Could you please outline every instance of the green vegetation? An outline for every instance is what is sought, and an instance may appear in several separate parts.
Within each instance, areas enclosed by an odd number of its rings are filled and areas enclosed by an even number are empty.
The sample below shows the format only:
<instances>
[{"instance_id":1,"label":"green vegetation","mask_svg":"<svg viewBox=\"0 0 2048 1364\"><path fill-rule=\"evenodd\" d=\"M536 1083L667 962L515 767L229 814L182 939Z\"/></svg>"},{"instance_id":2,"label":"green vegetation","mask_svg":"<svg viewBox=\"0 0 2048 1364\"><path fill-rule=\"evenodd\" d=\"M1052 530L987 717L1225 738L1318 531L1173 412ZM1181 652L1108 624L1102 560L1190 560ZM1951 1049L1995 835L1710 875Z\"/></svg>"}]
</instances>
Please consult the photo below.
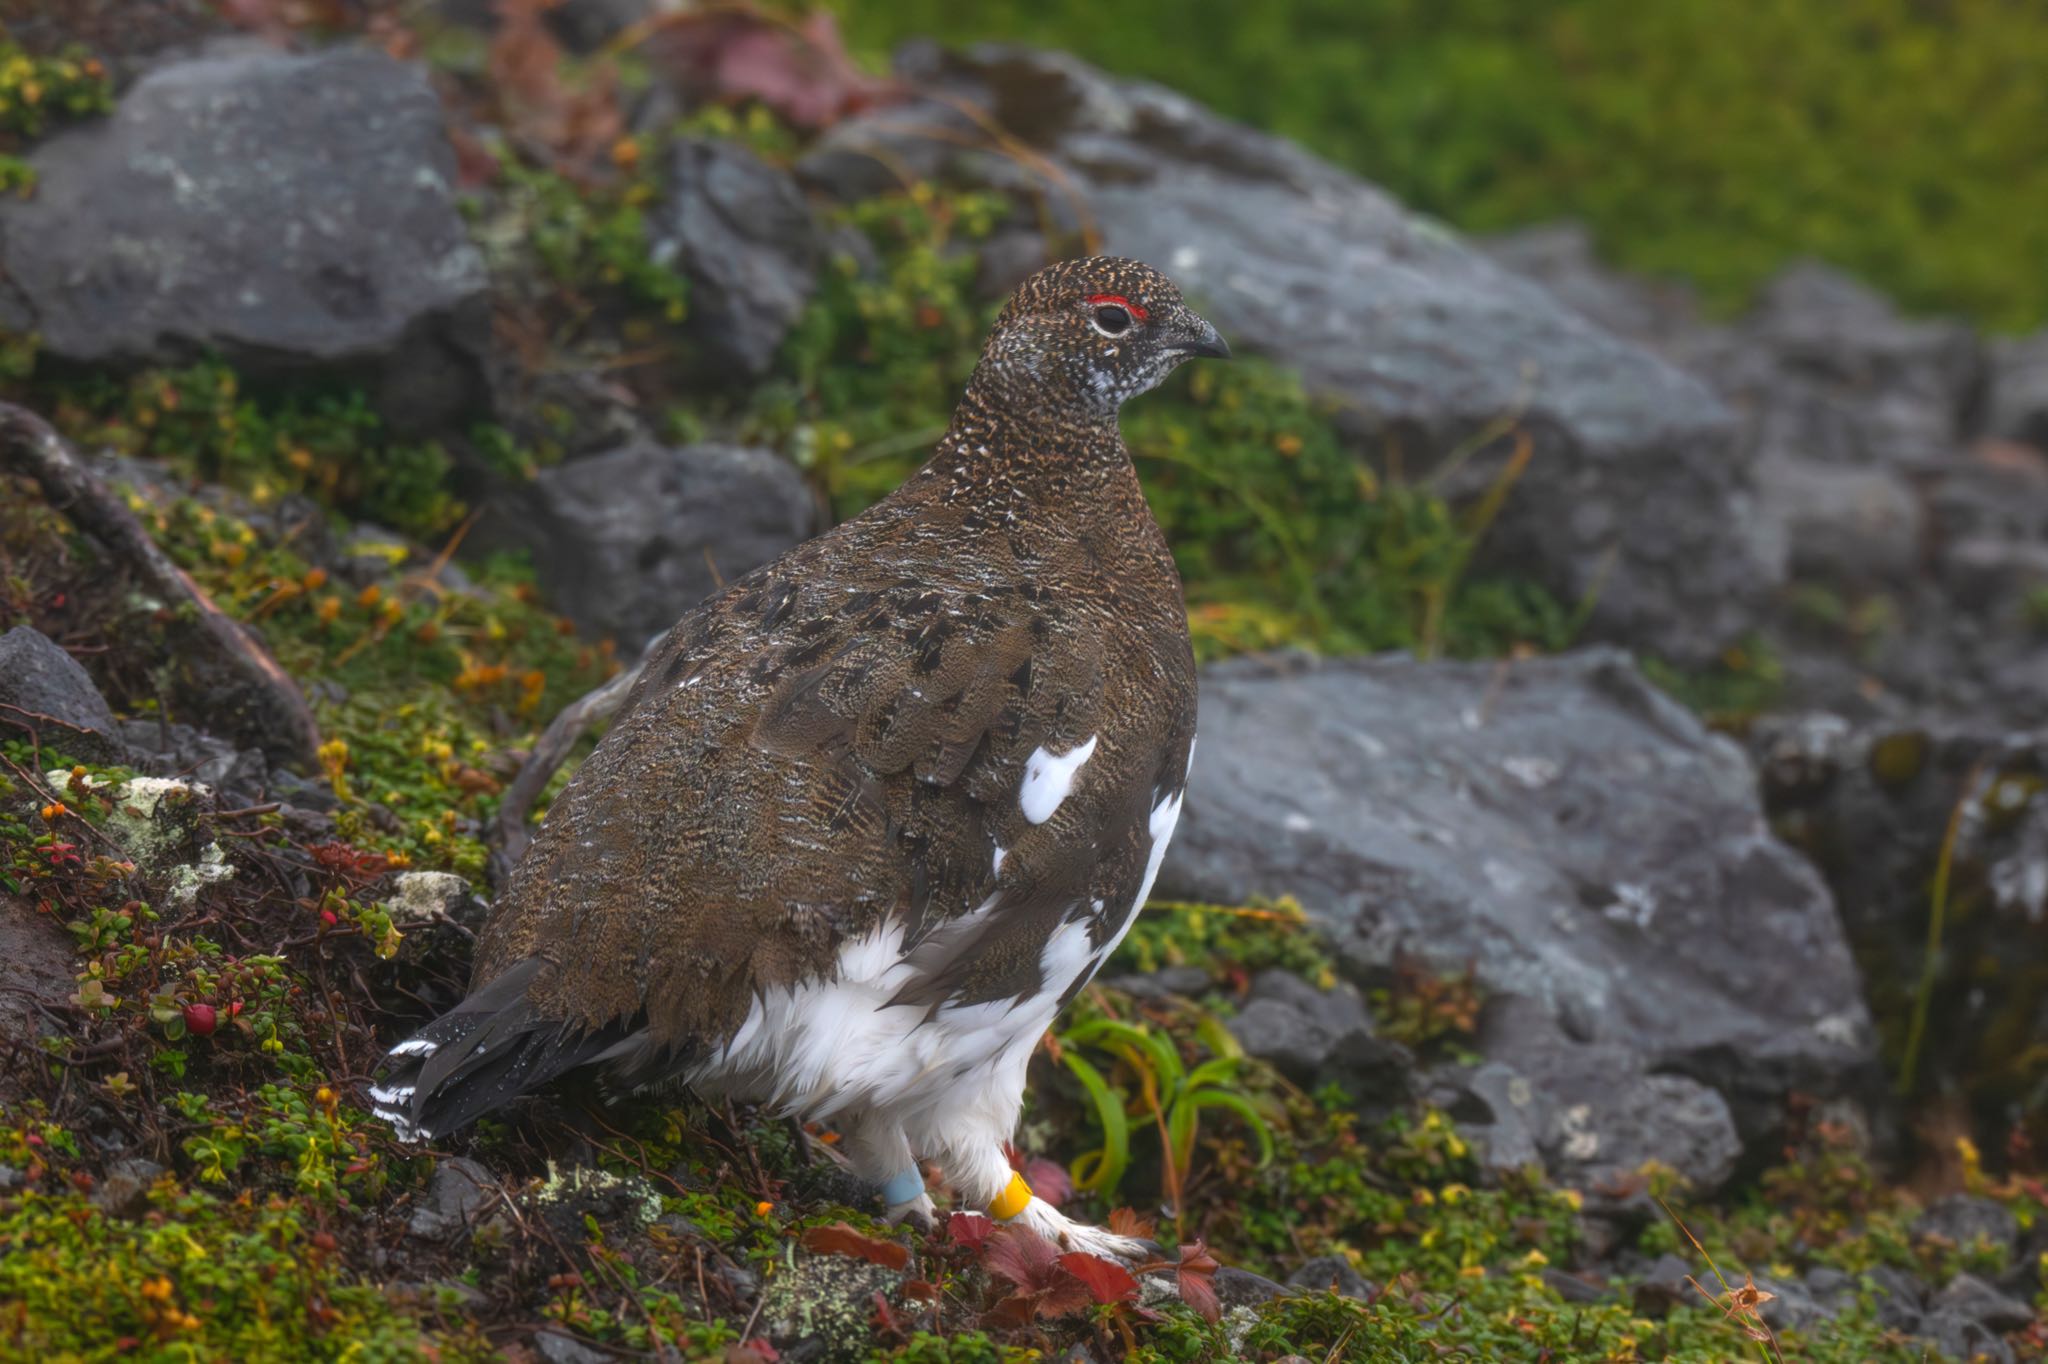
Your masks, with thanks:
<instances>
[{"instance_id":1,"label":"green vegetation","mask_svg":"<svg viewBox=\"0 0 2048 1364\"><path fill-rule=\"evenodd\" d=\"M1254 125L1290 136L1381 183L1407 203L1473 231L1493 231L1569 215L1591 222L1605 251L1627 267L1694 280L1714 303L1731 308L1794 255L1816 255L1870 279L1916 308L1963 311L1990 325L2020 330L2048 318L2048 92L2048 30L2031 0L1843 0L1839 3L1743 5L1738 17L1716 0L1297 0L1258 6L1219 0L1145 0L1108 9L1079 0L998 0L966 9L937 0L838 0L854 38L875 52L914 34L973 41L996 35L1066 48L1116 71L1157 79Z\"/></svg>"},{"instance_id":2,"label":"green vegetation","mask_svg":"<svg viewBox=\"0 0 2048 1364\"><path fill-rule=\"evenodd\" d=\"M0 194L32 192L35 182L34 171L17 153L25 140L40 137L62 122L108 112L112 104L112 85L100 63L81 51L68 51L49 59L32 56L0 34Z\"/></svg>"}]
</instances>

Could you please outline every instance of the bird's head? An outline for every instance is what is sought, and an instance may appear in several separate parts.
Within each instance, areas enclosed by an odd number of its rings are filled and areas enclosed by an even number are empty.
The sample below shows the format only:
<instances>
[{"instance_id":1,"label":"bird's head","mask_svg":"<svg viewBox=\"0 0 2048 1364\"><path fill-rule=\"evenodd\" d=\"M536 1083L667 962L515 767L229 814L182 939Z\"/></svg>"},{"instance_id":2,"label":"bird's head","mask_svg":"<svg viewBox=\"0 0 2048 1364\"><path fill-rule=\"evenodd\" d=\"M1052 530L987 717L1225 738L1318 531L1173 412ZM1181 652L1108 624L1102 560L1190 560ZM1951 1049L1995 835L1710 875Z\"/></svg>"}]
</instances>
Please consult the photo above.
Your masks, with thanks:
<instances>
[{"instance_id":1,"label":"bird's head","mask_svg":"<svg viewBox=\"0 0 2048 1364\"><path fill-rule=\"evenodd\" d=\"M1227 359L1231 352L1214 327L1187 307L1176 285L1156 270L1135 260L1098 256L1062 261L1038 271L1021 285L998 317L978 367L975 381L990 398L1001 394L1011 404L1085 421L1113 419L1123 402L1160 384L1184 359L1199 356Z\"/></svg>"}]
</instances>

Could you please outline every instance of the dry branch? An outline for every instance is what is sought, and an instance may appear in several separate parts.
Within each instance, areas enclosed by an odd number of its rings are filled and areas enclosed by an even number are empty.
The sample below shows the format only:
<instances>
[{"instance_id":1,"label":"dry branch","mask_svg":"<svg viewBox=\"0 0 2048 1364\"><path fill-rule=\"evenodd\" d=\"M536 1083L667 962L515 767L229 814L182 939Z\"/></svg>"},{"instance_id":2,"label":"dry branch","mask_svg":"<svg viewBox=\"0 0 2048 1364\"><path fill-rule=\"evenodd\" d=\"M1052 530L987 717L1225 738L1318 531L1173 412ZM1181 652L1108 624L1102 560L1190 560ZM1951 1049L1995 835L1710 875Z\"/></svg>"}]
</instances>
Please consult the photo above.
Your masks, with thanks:
<instances>
[{"instance_id":1,"label":"dry branch","mask_svg":"<svg viewBox=\"0 0 2048 1364\"><path fill-rule=\"evenodd\" d=\"M188 627L178 632L179 661L221 703L211 718L275 759L315 770L320 739L314 717L301 691L255 636L226 615L158 545L126 504L93 473L72 447L41 418L19 406L0 402L0 467L35 480L49 504L98 542L134 575L139 584L179 614Z\"/></svg>"}]
</instances>

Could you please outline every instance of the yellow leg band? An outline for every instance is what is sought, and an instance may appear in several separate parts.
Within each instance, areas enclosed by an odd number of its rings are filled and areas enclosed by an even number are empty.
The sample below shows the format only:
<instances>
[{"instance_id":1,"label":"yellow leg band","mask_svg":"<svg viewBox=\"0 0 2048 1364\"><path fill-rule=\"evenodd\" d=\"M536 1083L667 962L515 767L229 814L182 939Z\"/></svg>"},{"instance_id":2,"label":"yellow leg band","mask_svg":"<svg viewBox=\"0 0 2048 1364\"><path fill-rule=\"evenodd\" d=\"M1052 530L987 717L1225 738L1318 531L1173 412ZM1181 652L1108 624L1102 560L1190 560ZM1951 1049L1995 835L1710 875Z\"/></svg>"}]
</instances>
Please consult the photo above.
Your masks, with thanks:
<instances>
[{"instance_id":1,"label":"yellow leg band","mask_svg":"<svg viewBox=\"0 0 2048 1364\"><path fill-rule=\"evenodd\" d=\"M1020 1214L1030 1202L1033 1196L1031 1189L1021 1174L1013 1173L1009 1185L990 1203L988 1211L993 1218L999 1221L1006 1221Z\"/></svg>"}]
</instances>

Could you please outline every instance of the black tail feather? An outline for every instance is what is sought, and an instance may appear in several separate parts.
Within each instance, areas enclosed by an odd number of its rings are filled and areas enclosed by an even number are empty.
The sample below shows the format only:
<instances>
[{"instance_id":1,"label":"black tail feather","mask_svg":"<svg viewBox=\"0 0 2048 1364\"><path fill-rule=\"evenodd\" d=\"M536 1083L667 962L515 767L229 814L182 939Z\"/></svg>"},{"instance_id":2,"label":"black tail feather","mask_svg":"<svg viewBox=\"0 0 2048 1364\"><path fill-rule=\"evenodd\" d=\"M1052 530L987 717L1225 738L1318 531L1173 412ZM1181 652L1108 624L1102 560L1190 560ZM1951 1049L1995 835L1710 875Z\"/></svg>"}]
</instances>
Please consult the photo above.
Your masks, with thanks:
<instances>
[{"instance_id":1,"label":"black tail feather","mask_svg":"<svg viewBox=\"0 0 2048 1364\"><path fill-rule=\"evenodd\" d=\"M527 1000L527 988L542 964L536 957L519 963L387 1053L384 1076L368 1090L376 1115L391 1123L402 1138L422 1141L457 1130L485 1114L612 1049L636 1030L638 1024L622 1023L591 1031L537 1015Z\"/></svg>"}]
</instances>

